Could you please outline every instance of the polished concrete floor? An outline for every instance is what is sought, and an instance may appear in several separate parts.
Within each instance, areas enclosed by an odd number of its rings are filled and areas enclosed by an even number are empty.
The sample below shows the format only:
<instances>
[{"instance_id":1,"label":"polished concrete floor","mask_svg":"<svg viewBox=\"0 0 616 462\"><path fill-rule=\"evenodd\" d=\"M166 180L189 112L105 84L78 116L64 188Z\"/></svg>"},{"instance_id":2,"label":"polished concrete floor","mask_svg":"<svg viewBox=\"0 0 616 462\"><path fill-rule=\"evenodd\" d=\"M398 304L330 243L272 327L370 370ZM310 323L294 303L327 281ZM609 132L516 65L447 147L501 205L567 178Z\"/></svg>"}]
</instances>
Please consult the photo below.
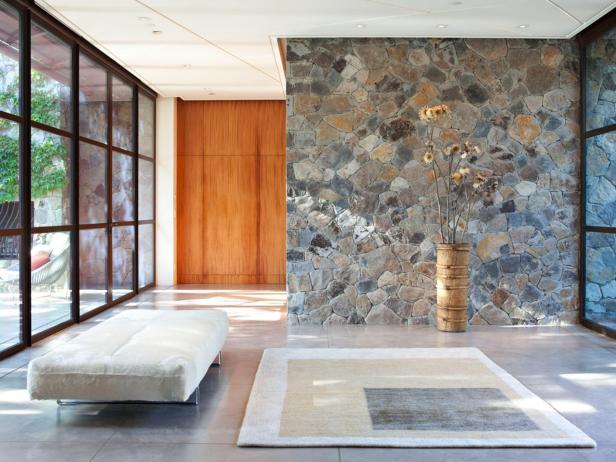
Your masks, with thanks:
<instances>
[{"instance_id":1,"label":"polished concrete floor","mask_svg":"<svg viewBox=\"0 0 616 462\"><path fill-rule=\"evenodd\" d=\"M170 289L157 289L144 293L124 305L65 331L0 363L0 461L148 461L320 461L534 461L616 461L616 342L581 327L557 328L549 327L515 328L476 327L464 334L445 334L423 326L404 327L378 326L288 327L284 316L285 294L277 287L214 288L205 286L183 286ZM490 450L322 448L318 449L239 449L235 445L252 382L263 350L272 347L449 347L476 346L598 442L595 450L555 449L506 449ZM223 355L223 367L212 367L201 384L201 402L199 406L159 406L84 405L58 408L54 402L30 402L25 391L27 361L52 349L121 309L138 308L159 309L224 309L232 319L230 333Z\"/></svg>"}]
</instances>

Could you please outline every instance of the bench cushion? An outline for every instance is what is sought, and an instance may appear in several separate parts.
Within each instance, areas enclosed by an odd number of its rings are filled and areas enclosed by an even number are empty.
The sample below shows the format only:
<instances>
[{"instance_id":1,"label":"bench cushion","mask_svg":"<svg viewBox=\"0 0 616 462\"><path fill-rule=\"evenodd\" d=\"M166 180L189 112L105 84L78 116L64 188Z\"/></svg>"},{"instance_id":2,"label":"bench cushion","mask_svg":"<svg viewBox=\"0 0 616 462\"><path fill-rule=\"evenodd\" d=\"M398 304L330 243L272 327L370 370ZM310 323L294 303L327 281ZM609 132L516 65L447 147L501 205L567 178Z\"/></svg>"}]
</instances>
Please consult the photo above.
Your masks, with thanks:
<instances>
[{"instance_id":1,"label":"bench cushion","mask_svg":"<svg viewBox=\"0 0 616 462\"><path fill-rule=\"evenodd\" d=\"M28 369L28 390L32 399L55 399L121 401L125 400L162 401L185 401L197 387L222 348L228 332L228 319L226 313L218 311L127 310L88 330L69 342L30 362Z\"/></svg>"}]
</instances>

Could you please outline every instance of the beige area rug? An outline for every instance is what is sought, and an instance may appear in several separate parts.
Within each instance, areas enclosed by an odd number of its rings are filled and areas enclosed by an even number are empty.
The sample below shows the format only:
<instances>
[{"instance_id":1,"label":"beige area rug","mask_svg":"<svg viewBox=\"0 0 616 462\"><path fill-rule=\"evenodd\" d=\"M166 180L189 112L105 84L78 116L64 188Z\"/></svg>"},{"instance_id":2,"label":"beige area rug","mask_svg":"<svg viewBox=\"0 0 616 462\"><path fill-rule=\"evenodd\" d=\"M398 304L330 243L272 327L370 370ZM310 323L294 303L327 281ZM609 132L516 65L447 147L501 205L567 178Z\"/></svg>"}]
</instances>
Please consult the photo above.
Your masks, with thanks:
<instances>
[{"instance_id":1,"label":"beige area rug","mask_svg":"<svg viewBox=\"0 0 616 462\"><path fill-rule=\"evenodd\" d=\"M428 447L595 447L594 441L560 415L548 404L530 391L476 348L428 348L424 349L269 349L264 352L255 380L238 440L238 446L294 447L329 446Z\"/></svg>"}]
</instances>

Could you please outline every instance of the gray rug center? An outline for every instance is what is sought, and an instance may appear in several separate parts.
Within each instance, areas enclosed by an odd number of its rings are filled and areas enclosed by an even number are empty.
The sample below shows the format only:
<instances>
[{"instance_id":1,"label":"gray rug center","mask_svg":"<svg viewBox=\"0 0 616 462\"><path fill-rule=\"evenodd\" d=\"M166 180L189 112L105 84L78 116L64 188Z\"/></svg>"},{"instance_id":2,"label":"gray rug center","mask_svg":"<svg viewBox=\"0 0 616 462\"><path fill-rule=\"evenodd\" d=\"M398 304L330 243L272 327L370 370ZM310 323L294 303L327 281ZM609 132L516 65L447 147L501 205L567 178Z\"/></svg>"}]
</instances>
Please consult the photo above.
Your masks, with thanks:
<instances>
[{"instance_id":1,"label":"gray rug center","mask_svg":"<svg viewBox=\"0 0 616 462\"><path fill-rule=\"evenodd\" d=\"M373 430L421 430L464 431L525 431L538 430L537 425L511 400L497 388L364 388Z\"/></svg>"}]
</instances>

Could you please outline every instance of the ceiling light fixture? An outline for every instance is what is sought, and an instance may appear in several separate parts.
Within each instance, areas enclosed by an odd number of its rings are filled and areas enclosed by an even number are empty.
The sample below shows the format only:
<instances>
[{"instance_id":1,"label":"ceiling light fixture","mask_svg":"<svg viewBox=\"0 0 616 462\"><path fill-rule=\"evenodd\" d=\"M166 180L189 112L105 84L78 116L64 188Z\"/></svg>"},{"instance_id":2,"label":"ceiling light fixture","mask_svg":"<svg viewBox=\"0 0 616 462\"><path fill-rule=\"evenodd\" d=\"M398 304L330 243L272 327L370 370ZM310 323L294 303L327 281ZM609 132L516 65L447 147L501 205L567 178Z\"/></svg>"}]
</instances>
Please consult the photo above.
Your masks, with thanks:
<instances>
[{"instance_id":1,"label":"ceiling light fixture","mask_svg":"<svg viewBox=\"0 0 616 462\"><path fill-rule=\"evenodd\" d=\"M364 24L356 24L356 27L360 29L362 29L366 27L366 25Z\"/></svg>"},{"instance_id":2,"label":"ceiling light fixture","mask_svg":"<svg viewBox=\"0 0 616 462\"><path fill-rule=\"evenodd\" d=\"M146 22L151 21L151 18L143 16L141 17L136 18L140 21Z\"/></svg>"},{"instance_id":3,"label":"ceiling light fixture","mask_svg":"<svg viewBox=\"0 0 616 462\"><path fill-rule=\"evenodd\" d=\"M446 24L438 24L437 27L441 29L447 28L449 26Z\"/></svg>"},{"instance_id":4,"label":"ceiling light fixture","mask_svg":"<svg viewBox=\"0 0 616 462\"><path fill-rule=\"evenodd\" d=\"M528 24L522 24L517 26L519 27L518 28L522 29L526 29L530 27Z\"/></svg>"},{"instance_id":5,"label":"ceiling light fixture","mask_svg":"<svg viewBox=\"0 0 616 462\"><path fill-rule=\"evenodd\" d=\"M453 4L451 5L458 6L463 4L463 2L461 1L455 1L451 3Z\"/></svg>"},{"instance_id":6,"label":"ceiling light fixture","mask_svg":"<svg viewBox=\"0 0 616 462\"><path fill-rule=\"evenodd\" d=\"M153 29L152 34L157 35L159 35L163 33L163 31L161 30L154 30Z\"/></svg>"}]
</instances>

